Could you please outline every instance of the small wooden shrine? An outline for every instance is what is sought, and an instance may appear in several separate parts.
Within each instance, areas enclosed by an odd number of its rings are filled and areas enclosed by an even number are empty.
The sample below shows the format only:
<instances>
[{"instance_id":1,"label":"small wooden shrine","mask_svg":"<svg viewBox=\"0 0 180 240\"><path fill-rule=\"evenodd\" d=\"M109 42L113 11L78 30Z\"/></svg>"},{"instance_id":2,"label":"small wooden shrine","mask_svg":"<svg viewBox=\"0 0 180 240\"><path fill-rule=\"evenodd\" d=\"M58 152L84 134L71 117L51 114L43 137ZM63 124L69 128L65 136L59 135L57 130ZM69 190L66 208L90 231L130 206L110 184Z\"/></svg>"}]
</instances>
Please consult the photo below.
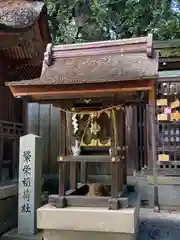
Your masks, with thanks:
<instances>
[{"instance_id":1,"label":"small wooden shrine","mask_svg":"<svg viewBox=\"0 0 180 240\"><path fill-rule=\"evenodd\" d=\"M125 130L130 128L126 123L126 116L125 109L126 105L132 105L137 104L143 100L148 104L154 104L155 96L155 88L158 66L158 58L153 50L152 35L147 36L149 37L144 37L120 40L68 45L59 45L55 46L48 44L45 54L41 76L39 79L16 81L7 84L15 97L20 96L27 100L42 103L50 103L57 107L57 111L61 114L61 126L60 133L61 137L59 155L57 159L59 163L59 195L55 196L50 196L49 202L57 207L74 206L99 207L105 207L116 210L123 207L128 207L128 195L126 187L126 156L127 152L132 150L127 148ZM97 165L103 162L110 170L110 182L104 185L100 184L101 191L96 192L96 189L92 194L91 190L92 184L89 185L88 178L89 167L94 163ZM66 191L65 180L65 176L70 176L70 190ZM152 155L149 155L149 161L152 160Z\"/></svg>"}]
</instances>

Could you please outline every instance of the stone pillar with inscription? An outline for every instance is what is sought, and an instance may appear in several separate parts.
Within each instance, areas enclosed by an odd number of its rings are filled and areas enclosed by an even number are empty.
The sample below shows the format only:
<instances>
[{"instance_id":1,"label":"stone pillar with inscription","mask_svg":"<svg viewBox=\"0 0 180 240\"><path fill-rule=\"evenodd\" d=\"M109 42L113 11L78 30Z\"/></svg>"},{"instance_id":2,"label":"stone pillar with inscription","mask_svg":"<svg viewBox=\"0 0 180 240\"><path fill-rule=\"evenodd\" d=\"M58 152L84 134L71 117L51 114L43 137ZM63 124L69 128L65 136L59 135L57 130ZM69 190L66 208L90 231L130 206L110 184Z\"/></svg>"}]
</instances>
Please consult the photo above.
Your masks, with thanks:
<instances>
[{"instance_id":1,"label":"stone pillar with inscription","mask_svg":"<svg viewBox=\"0 0 180 240\"><path fill-rule=\"evenodd\" d=\"M19 188L18 211L18 234L24 234L29 235L37 233L36 220L36 213L37 209L41 206L41 187L42 155L42 145L41 147L42 140L40 137L33 134L29 134L20 138L19 166Z\"/></svg>"}]
</instances>

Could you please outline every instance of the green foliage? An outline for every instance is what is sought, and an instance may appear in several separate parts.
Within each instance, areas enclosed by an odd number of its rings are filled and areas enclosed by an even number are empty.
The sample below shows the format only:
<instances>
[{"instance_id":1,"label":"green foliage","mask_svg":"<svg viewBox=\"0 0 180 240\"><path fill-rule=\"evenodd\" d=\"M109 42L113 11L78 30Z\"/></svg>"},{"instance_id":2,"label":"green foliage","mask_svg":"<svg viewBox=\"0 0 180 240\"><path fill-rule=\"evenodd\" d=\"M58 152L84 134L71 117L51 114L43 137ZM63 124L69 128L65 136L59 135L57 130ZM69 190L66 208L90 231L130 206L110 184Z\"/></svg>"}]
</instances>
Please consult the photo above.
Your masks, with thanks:
<instances>
[{"instance_id":1,"label":"green foliage","mask_svg":"<svg viewBox=\"0 0 180 240\"><path fill-rule=\"evenodd\" d=\"M177 8L175 12L172 6L175 6L175 1L169 0L45 0L48 6L49 22L51 32L54 43L67 43L82 42L121 38L137 36L143 36L149 33L153 33L155 39L161 40L168 39L180 38L180 13L178 13ZM176 1L176 6L178 9L180 1Z\"/></svg>"}]
</instances>

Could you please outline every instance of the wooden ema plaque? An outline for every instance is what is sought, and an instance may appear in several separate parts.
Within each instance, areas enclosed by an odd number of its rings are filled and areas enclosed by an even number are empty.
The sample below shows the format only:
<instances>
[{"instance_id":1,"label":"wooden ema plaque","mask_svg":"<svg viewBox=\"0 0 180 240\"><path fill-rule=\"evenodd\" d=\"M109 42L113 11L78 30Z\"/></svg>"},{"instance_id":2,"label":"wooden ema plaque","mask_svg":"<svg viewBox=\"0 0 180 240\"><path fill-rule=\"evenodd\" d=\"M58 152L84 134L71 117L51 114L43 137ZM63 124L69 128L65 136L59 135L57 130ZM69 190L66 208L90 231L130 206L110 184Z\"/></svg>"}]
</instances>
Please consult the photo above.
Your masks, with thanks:
<instances>
[{"instance_id":1,"label":"wooden ema plaque","mask_svg":"<svg viewBox=\"0 0 180 240\"><path fill-rule=\"evenodd\" d=\"M157 116L157 120L160 121L167 121L168 119L168 115L164 114L158 114Z\"/></svg>"},{"instance_id":2,"label":"wooden ema plaque","mask_svg":"<svg viewBox=\"0 0 180 240\"><path fill-rule=\"evenodd\" d=\"M168 103L167 99L158 99L156 102L156 106L167 106L168 104Z\"/></svg>"},{"instance_id":3,"label":"wooden ema plaque","mask_svg":"<svg viewBox=\"0 0 180 240\"><path fill-rule=\"evenodd\" d=\"M180 120L180 113L178 112L174 113L172 113L170 119L171 117L171 121L178 120Z\"/></svg>"},{"instance_id":4,"label":"wooden ema plaque","mask_svg":"<svg viewBox=\"0 0 180 240\"><path fill-rule=\"evenodd\" d=\"M159 154L158 157L158 161L160 161L164 162L169 161L169 155L165 154Z\"/></svg>"},{"instance_id":5,"label":"wooden ema plaque","mask_svg":"<svg viewBox=\"0 0 180 240\"><path fill-rule=\"evenodd\" d=\"M178 100L175 101L171 103L171 108L176 108L180 106L180 101Z\"/></svg>"}]
</instances>

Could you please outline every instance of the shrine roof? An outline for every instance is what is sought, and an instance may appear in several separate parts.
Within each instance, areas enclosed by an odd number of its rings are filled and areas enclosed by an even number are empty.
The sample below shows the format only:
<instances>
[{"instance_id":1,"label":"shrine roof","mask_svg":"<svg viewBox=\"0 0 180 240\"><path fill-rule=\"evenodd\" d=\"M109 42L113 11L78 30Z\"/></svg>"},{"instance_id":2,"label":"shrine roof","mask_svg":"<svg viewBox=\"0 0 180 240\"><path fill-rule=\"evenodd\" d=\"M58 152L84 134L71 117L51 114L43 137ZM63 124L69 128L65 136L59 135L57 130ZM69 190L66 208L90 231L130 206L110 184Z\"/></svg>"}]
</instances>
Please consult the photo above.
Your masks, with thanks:
<instances>
[{"instance_id":1,"label":"shrine roof","mask_svg":"<svg viewBox=\"0 0 180 240\"><path fill-rule=\"evenodd\" d=\"M130 80L156 78L158 71L158 59L153 51L152 34L147 37L145 37L108 41L66 45L55 45L57 46L48 45L47 50L45 54L43 67L41 76L39 81L44 85L55 84L74 84L91 83L112 82Z\"/></svg>"},{"instance_id":2,"label":"shrine roof","mask_svg":"<svg viewBox=\"0 0 180 240\"><path fill-rule=\"evenodd\" d=\"M90 43L76 44L59 45L53 46L48 44L44 57L42 72L40 78L31 80L7 83L10 85L55 85L80 84L91 83L116 82L128 80L155 79L158 73L158 59L154 51L153 52L152 35L145 37L118 40L97 42Z\"/></svg>"},{"instance_id":3,"label":"shrine roof","mask_svg":"<svg viewBox=\"0 0 180 240\"><path fill-rule=\"evenodd\" d=\"M14 1L10 0L9 0L0 0L0 28L6 31L20 30L31 27L37 20L39 18L40 14L41 13L44 6L44 3L40 1L17 0Z\"/></svg>"},{"instance_id":4,"label":"shrine roof","mask_svg":"<svg viewBox=\"0 0 180 240\"><path fill-rule=\"evenodd\" d=\"M29 98L29 101L48 101L52 102L61 99L71 99L75 97L85 96L93 97L94 95L98 96L112 93L116 94L120 92L133 91L143 91L151 89L153 87L158 75L158 57L153 50L152 35L145 37L118 40L88 43L65 45L60 45L52 46L52 44L48 44L44 55L44 59L41 74L39 78L35 77L34 79L9 82L6 84L10 89L14 96Z\"/></svg>"},{"instance_id":5,"label":"shrine roof","mask_svg":"<svg viewBox=\"0 0 180 240\"><path fill-rule=\"evenodd\" d=\"M40 78L33 78L35 79L26 80L16 81L6 82L6 86L14 86L25 85L23 86L28 85L42 85L40 81Z\"/></svg>"}]
</instances>

